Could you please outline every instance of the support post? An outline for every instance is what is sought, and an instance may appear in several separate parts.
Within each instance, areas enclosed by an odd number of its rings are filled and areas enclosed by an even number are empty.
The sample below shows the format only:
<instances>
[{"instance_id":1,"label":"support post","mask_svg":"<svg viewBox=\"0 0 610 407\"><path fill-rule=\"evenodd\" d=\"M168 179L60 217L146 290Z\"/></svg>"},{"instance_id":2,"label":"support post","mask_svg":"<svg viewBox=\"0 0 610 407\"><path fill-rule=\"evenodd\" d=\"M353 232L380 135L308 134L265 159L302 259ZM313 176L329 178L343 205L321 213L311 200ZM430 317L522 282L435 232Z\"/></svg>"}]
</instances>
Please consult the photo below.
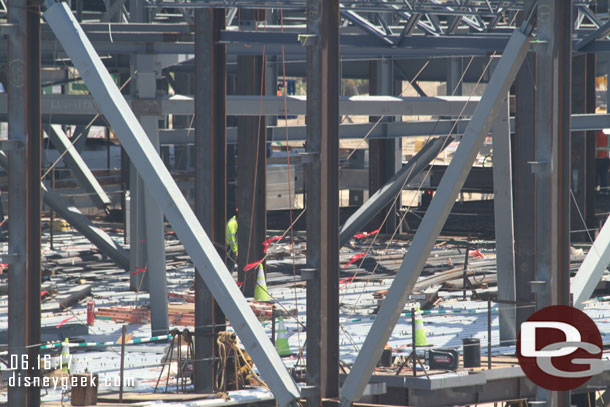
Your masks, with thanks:
<instances>
[{"instance_id":1,"label":"support post","mask_svg":"<svg viewBox=\"0 0 610 407\"><path fill-rule=\"evenodd\" d=\"M148 175L143 179L166 216L191 259L196 269L212 292L217 293L216 299L230 321L246 350L250 355L273 394L280 407L294 406L301 393L287 371L256 317L250 308L203 228L152 144L85 34L65 3L58 3L48 0L44 17L85 82L101 111L112 127L139 172Z\"/></svg>"},{"instance_id":2,"label":"support post","mask_svg":"<svg viewBox=\"0 0 610 407\"><path fill-rule=\"evenodd\" d=\"M594 238L595 218L595 207L594 203L596 182L595 163L595 132L591 131L571 132L571 140L570 145L571 151L570 158L571 194L570 198L571 242L591 242L590 237ZM596 54L580 54L572 57L572 110L572 114L595 113L596 95L595 96Z\"/></svg>"},{"instance_id":3,"label":"support post","mask_svg":"<svg viewBox=\"0 0 610 407\"><path fill-rule=\"evenodd\" d=\"M225 115L226 93L226 81L225 72L226 50L225 45L218 44L218 39L225 24L225 10L197 8L195 12L195 109L195 213L214 244L221 258L225 259L226 182L226 119ZM194 365L195 391L201 393L211 393L215 391L216 338L217 332L225 329L225 317L200 275L195 275L195 361Z\"/></svg>"},{"instance_id":4,"label":"support post","mask_svg":"<svg viewBox=\"0 0 610 407\"><path fill-rule=\"evenodd\" d=\"M40 80L40 6L34 1L9 0L8 5L8 21L15 29L8 35L9 53L8 79L6 85L9 100L8 115L9 210L9 262L8 314L9 320L8 343L9 356L26 357L29 361L38 360L39 346L28 346L40 343L40 286L41 282L40 241L40 213L41 209L40 188L41 137L40 100L41 89ZM23 406L36 407L40 405L40 387L8 386L8 405L13 406ZM17 378L40 376L39 370L31 362L29 368L19 368L11 372Z\"/></svg>"},{"instance_id":5,"label":"support post","mask_svg":"<svg viewBox=\"0 0 610 407\"><path fill-rule=\"evenodd\" d=\"M145 197L144 183L142 177L138 172L133 163L131 161L129 174L130 180L129 184L130 192L130 289L135 291L148 290L148 250ZM147 90L142 88L138 85L139 73L138 69L141 68L150 70L151 66L145 67L144 60L138 61L138 55L131 55L131 78L137 79L130 86L132 95L137 96L141 89L146 94ZM142 0L130 0L130 22L134 23L139 22L146 22L144 6ZM147 56L152 59L152 54Z\"/></svg>"},{"instance_id":6,"label":"support post","mask_svg":"<svg viewBox=\"0 0 610 407\"><path fill-rule=\"evenodd\" d=\"M244 272L246 265L260 260L264 255L263 248L266 232L266 204L265 200L266 182L266 117L260 113L258 116L241 116L237 118L238 136L238 176L237 180L238 230L238 280L243 283L242 289L246 297L253 297L257 278L257 269ZM262 56L238 56L237 91L240 95L253 95L260 98L264 95L265 83L264 64L266 56ZM262 10L242 10L240 20L243 28L253 30L259 18L264 14Z\"/></svg>"},{"instance_id":7,"label":"support post","mask_svg":"<svg viewBox=\"0 0 610 407\"><path fill-rule=\"evenodd\" d=\"M143 266L145 270L145 289L150 293L151 321L152 336L167 334L169 330L165 251L164 228L163 215L151 192L143 183L142 179L146 174L137 173L143 188L145 242L147 263ZM136 62L137 71L136 76L136 90L139 98L152 100L156 98L156 72L154 55L136 55ZM144 115L139 117L140 122L154 147L157 155L159 154L159 131L158 116Z\"/></svg>"},{"instance_id":8,"label":"support post","mask_svg":"<svg viewBox=\"0 0 610 407\"><path fill-rule=\"evenodd\" d=\"M398 138L389 138L385 139L369 139L369 196L373 196L380 189L402 168L402 140ZM394 96L396 92L394 88L395 83L394 78L393 62L392 58L383 58L378 61L371 61L369 72L369 94L374 95ZM385 217L385 211L392 210L383 228L384 233L392 234L397 228L400 218L399 212L402 200L398 199L394 207L386 206L385 210L371 220L370 229L378 229ZM393 116L387 116L380 120L385 123L395 121ZM368 121L376 123L380 118L372 115Z\"/></svg>"},{"instance_id":9,"label":"support post","mask_svg":"<svg viewBox=\"0 0 610 407\"><path fill-rule=\"evenodd\" d=\"M536 185L535 194L536 209L535 216L535 274L537 283L532 285L536 298L536 308L540 309L552 305L570 305L569 288L570 279L569 258L570 236L570 197L569 193L570 181L570 104L572 32L571 7L566 7L562 0L538 0L538 39L545 42L537 51L536 139L534 172ZM570 392L552 392L537 386L536 397L538 401L544 401L549 405L565 407L570 406Z\"/></svg>"},{"instance_id":10,"label":"support post","mask_svg":"<svg viewBox=\"0 0 610 407\"><path fill-rule=\"evenodd\" d=\"M509 110L509 106L506 102L492 128L493 154L493 166L494 208L497 272L499 308L500 342L514 343L517 333L515 307L516 296L515 287L514 246L512 181Z\"/></svg>"},{"instance_id":11,"label":"support post","mask_svg":"<svg viewBox=\"0 0 610 407\"><path fill-rule=\"evenodd\" d=\"M144 195L143 180L138 174L136 167L130 159L129 182L129 232L130 252L130 289L136 291L146 290L146 275L145 271L148 263L146 246L146 227L145 218Z\"/></svg>"},{"instance_id":12,"label":"support post","mask_svg":"<svg viewBox=\"0 0 610 407\"><path fill-rule=\"evenodd\" d=\"M309 382L316 390L310 400L312 406L319 406L322 398L338 397L339 329L338 280L339 260L339 179L339 39L339 0L307 0L307 33L316 37L307 50L307 137L306 150L311 159L306 169L307 217L307 265L317 271L307 283L307 374Z\"/></svg>"},{"instance_id":13,"label":"support post","mask_svg":"<svg viewBox=\"0 0 610 407\"><path fill-rule=\"evenodd\" d=\"M369 379L418 277L440 232L463 185L482 144L490 129L523 60L529 47L528 36L519 30L515 30L512 35L482 97L466 129L456 152L422 221L373 324L357 358L342 388L341 395L341 406L347 407L360 398Z\"/></svg>"},{"instance_id":14,"label":"support post","mask_svg":"<svg viewBox=\"0 0 610 407\"><path fill-rule=\"evenodd\" d=\"M535 193L534 184L534 177L530 162L535 161L534 151L536 138L535 119L536 104L535 99L536 80L535 76L536 68L536 56L535 52L530 52L526 58L516 78L514 87L516 103L514 136L512 140L513 194L514 215L513 220L514 240L515 284L516 302L521 304L532 303L534 299L530 282L535 280L535 264L534 259L535 249L534 216L535 210L533 197ZM535 310L533 306L529 307L521 305L516 307L516 327L517 333L522 323L526 321ZM523 23L525 16L529 15L534 2L530 0L525 2L526 10L518 16L518 24ZM506 341L506 345L514 345L515 341Z\"/></svg>"}]
</instances>

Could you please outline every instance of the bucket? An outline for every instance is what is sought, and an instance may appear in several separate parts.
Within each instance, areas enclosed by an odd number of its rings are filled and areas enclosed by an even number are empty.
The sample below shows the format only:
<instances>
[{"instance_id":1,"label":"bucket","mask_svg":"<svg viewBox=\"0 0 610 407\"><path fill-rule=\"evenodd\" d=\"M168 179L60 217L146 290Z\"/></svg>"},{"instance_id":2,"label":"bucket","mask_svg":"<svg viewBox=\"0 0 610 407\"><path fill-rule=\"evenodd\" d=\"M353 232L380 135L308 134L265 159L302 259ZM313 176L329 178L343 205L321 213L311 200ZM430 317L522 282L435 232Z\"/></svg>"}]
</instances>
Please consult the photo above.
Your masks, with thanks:
<instances>
[{"instance_id":1,"label":"bucket","mask_svg":"<svg viewBox=\"0 0 610 407\"><path fill-rule=\"evenodd\" d=\"M480 340L475 338L466 338L462 340L463 344L463 362L464 368L481 367L481 353Z\"/></svg>"}]
</instances>

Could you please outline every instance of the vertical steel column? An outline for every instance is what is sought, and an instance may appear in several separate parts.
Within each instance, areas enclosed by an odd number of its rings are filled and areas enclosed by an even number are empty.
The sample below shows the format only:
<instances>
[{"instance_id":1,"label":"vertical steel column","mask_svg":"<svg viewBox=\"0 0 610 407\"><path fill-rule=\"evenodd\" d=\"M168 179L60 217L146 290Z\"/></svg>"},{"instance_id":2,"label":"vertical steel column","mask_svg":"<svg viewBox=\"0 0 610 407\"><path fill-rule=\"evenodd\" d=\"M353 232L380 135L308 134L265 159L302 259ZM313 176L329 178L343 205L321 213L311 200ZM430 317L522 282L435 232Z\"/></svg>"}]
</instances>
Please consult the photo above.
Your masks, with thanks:
<instances>
[{"instance_id":1,"label":"vertical steel column","mask_svg":"<svg viewBox=\"0 0 610 407\"><path fill-rule=\"evenodd\" d=\"M462 95L462 91L463 83L459 80L464 70L464 65L462 57L448 58L446 68L447 68L446 77L446 95L451 96L453 95L458 96Z\"/></svg>"},{"instance_id":2,"label":"vertical steel column","mask_svg":"<svg viewBox=\"0 0 610 407\"><path fill-rule=\"evenodd\" d=\"M41 172L41 110L40 106L41 94L40 17L41 1L29 0L27 6L27 70L26 88L28 93L28 127L26 143L26 153L27 171L26 175L27 199L27 239L26 243L27 263L26 267L28 312L27 313L27 345L39 344L41 340L41 321L40 317L41 309L40 293L41 289L41 200L40 176ZM27 389L27 407L36 407L40 405L40 388L33 386ZM27 352L29 361L37 361L41 350L36 346L31 346ZM30 370L29 375L33 377L40 376L40 371L36 363L30 363Z\"/></svg>"},{"instance_id":3,"label":"vertical steel column","mask_svg":"<svg viewBox=\"0 0 610 407\"><path fill-rule=\"evenodd\" d=\"M493 164L494 210L498 290L499 310L500 341L512 344L516 339L517 331L515 314L516 310L514 303L516 301L515 282L514 251L513 208L512 177L509 116L508 103L502 110L492 128L493 146Z\"/></svg>"},{"instance_id":4,"label":"vertical steel column","mask_svg":"<svg viewBox=\"0 0 610 407\"><path fill-rule=\"evenodd\" d=\"M278 58L276 55L270 55L265 57L265 95L270 96L277 96L278 76ZM279 10L266 10L266 23L269 25L280 25ZM266 116L266 126L276 126L277 124L278 116ZM284 90L287 91L287 84L284 83ZM279 72L279 75L283 76L283 72Z\"/></svg>"},{"instance_id":5,"label":"vertical steel column","mask_svg":"<svg viewBox=\"0 0 610 407\"><path fill-rule=\"evenodd\" d=\"M225 26L225 10L196 8L195 13L195 167L195 213L204 228L217 249L221 258L225 259L226 182L226 120L225 116L226 94L226 45L217 44L221 31ZM215 342L217 331L224 330L225 317L200 275L195 273L195 361L194 366L195 392L210 393L215 391Z\"/></svg>"},{"instance_id":6,"label":"vertical steel column","mask_svg":"<svg viewBox=\"0 0 610 407\"><path fill-rule=\"evenodd\" d=\"M538 39L545 42L537 51L536 140L534 169L536 184L536 215L535 226L536 232L535 245L536 281L532 287L536 295L537 309L559 304L569 305L569 293L570 197L569 193L570 181L570 105L572 30L571 7L566 6L563 0L539 0L537 8L538 28ZM570 406L570 392L553 392L537 387L537 399L557 407Z\"/></svg>"},{"instance_id":7,"label":"vertical steel column","mask_svg":"<svg viewBox=\"0 0 610 407\"><path fill-rule=\"evenodd\" d=\"M383 187L402 167L402 140L398 138L391 138L387 139L375 139L369 140L369 197ZM369 94L374 95L380 95L393 96L401 92L396 92L394 79L393 60L389 58L383 58L379 61L371 61L369 71ZM389 215L383 230L387 233L393 233L399 223L399 216L395 211L400 209L401 201L399 200L393 213ZM390 205L371 221L370 228L377 229L382 222ZM394 117L385 117L381 121L388 122L394 121ZM372 117L368 120L374 123L378 121L379 117Z\"/></svg>"},{"instance_id":8,"label":"vertical steel column","mask_svg":"<svg viewBox=\"0 0 610 407\"><path fill-rule=\"evenodd\" d=\"M40 179L41 141L40 108L40 9L38 2L11 0L8 4L8 21L14 28L9 37L8 79L7 83L8 101L9 140L6 148L9 153L9 328L8 340L9 355L26 355L29 361L36 361L40 348L25 346L40 343L40 216L41 206ZM9 386L8 393L9 406L38 406L40 402L39 387ZM30 372L18 368L14 373L18 377L39 376L39 371L30 362Z\"/></svg>"},{"instance_id":9,"label":"vertical steel column","mask_svg":"<svg viewBox=\"0 0 610 407\"><path fill-rule=\"evenodd\" d=\"M572 241L590 242L589 236L594 237L593 229L595 219L594 209L595 187L595 131L571 133L571 189L574 196L570 197ZM581 54L572 57L572 113L594 113L596 100L595 91L595 72L596 58L595 54ZM586 229L592 230L588 234Z\"/></svg>"},{"instance_id":10,"label":"vertical steel column","mask_svg":"<svg viewBox=\"0 0 610 407\"><path fill-rule=\"evenodd\" d=\"M535 195L534 180L531 164L535 159L534 153L536 136L535 122L536 56L535 52L530 52L526 58L516 77L514 88L516 102L515 121L515 128L512 141L513 195L514 224L515 288L516 300L518 304L531 303L534 299L530 282L535 280L535 232L533 226L535 219L535 209L533 196ZM521 324L526 321L536 308L519 305L516 309L516 330L518 335ZM529 15L535 1L527 0L524 4L525 9L523 13L519 13L517 23L522 24L525 18ZM515 341L505 341L506 345L514 345Z\"/></svg>"},{"instance_id":11,"label":"vertical steel column","mask_svg":"<svg viewBox=\"0 0 610 407\"><path fill-rule=\"evenodd\" d=\"M253 297L257 277L255 269L248 272L243 271L247 264L257 261L263 257L263 244L266 232L266 210L265 199L266 177L266 121L264 115L257 116L238 116L238 195L237 200L238 210L238 244L239 250L238 259L239 269L238 278L243 284L243 292L246 297ZM264 56L238 56L237 92L241 95L251 95L260 96L264 89ZM254 29L257 22L264 13L258 10L241 10L242 29Z\"/></svg>"},{"instance_id":12,"label":"vertical steel column","mask_svg":"<svg viewBox=\"0 0 610 407\"><path fill-rule=\"evenodd\" d=\"M147 289L147 273L141 271L146 269L148 264L147 239L146 241L145 200L144 183L135 166L131 163L129 172L130 180L129 184L130 188L130 265L130 289L138 291ZM145 17L144 3L140 0L130 0L130 22L145 22ZM131 76L134 77L137 66L137 55L131 55ZM130 86L131 94L136 97L138 93L138 85L134 83L134 86Z\"/></svg>"},{"instance_id":13,"label":"vertical steel column","mask_svg":"<svg viewBox=\"0 0 610 407\"><path fill-rule=\"evenodd\" d=\"M534 53L530 53L527 57L517 76L515 83L516 108L515 119L515 130L512 149L513 153L513 195L514 215L515 285L516 299L517 303L529 303L534 301L534 296L531 290L531 281L535 280L535 231L532 227L535 217L534 198L535 190L531 164L535 159L534 155L536 135L535 122L535 87L536 57ZM535 311L534 307L518 306L516 310L516 329L518 333L520 325ZM505 342L511 345L515 342Z\"/></svg>"},{"instance_id":14,"label":"vertical steel column","mask_svg":"<svg viewBox=\"0 0 610 407\"><path fill-rule=\"evenodd\" d=\"M338 172L339 120L339 0L307 0L307 32L313 39L307 50L307 153L311 158L307 171L306 184L308 213L307 218L307 265L317 271L307 285L307 375L311 383L317 390L311 401L313 405L319 405L321 397L338 397L338 368L339 306L338 302L339 220Z\"/></svg>"},{"instance_id":15,"label":"vertical steel column","mask_svg":"<svg viewBox=\"0 0 610 407\"><path fill-rule=\"evenodd\" d=\"M146 290L146 285L144 279L146 274L140 271L145 269L148 263L146 245L146 237L145 211L144 202L144 188L142 179L138 174L134 164L130 162L129 167L129 221L130 261L130 289L135 291Z\"/></svg>"},{"instance_id":16,"label":"vertical steel column","mask_svg":"<svg viewBox=\"0 0 610 407\"><path fill-rule=\"evenodd\" d=\"M165 248L164 231L164 219L160 208L150 190L143 186L143 196L145 227L145 241L147 264L143 266L145 270L145 289L150 293L151 323L152 336L167 334L169 330ZM137 69L136 82L137 96L142 99L152 100L156 98L156 78L155 57L151 55L136 55L136 62ZM139 117L140 122L156 150L159 155L159 117L155 115L144 115ZM142 174L138 174L141 183Z\"/></svg>"}]
</instances>

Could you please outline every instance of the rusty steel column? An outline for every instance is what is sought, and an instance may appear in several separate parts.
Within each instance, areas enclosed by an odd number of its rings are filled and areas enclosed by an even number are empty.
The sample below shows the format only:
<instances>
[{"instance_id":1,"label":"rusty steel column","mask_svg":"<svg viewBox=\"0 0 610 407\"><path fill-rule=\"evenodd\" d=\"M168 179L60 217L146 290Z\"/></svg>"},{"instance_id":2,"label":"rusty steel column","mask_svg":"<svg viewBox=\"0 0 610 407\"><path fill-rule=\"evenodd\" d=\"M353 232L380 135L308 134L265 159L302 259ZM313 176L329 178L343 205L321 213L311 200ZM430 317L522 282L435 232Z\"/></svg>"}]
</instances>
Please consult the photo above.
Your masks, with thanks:
<instances>
[{"instance_id":1,"label":"rusty steel column","mask_svg":"<svg viewBox=\"0 0 610 407\"><path fill-rule=\"evenodd\" d=\"M339 1L307 0L307 7L307 134L306 155L308 163L306 181L307 205L307 266L315 270L307 284L307 376L310 383L316 389L309 399L312 405L320 405L320 398L338 397L338 367L339 309L338 298L339 254L339 184L338 180L339 150L339 87L340 83L339 66Z\"/></svg>"},{"instance_id":2,"label":"rusty steel column","mask_svg":"<svg viewBox=\"0 0 610 407\"><path fill-rule=\"evenodd\" d=\"M256 268L244 273L244 267L248 264L260 260L264 255L263 248L266 232L266 206L265 199L266 177L266 120L264 115L258 116L239 116L237 120L238 134L238 155L237 202L238 210L238 263L239 267L238 276L239 282L243 282L242 291L246 297L253 297L257 276ZM242 95L254 95L260 97L265 88L264 72L265 56L237 56L237 94ZM255 30L257 21L262 21L264 14L264 10L250 10L242 9L240 19L242 30Z\"/></svg>"},{"instance_id":3,"label":"rusty steel column","mask_svg":"<svg viewBox=\"0 0 610 407\"><path fill-rule=\"evenodd\" d=\"M40 248L40 222L41 200L40 184L41 138L40 111L40 2L12 0L8 4L8 21L14 28L9 37L8 79L7 83L8 103L9 140L5 148L8 154L9 166L9 251L8 259L9 267L9 324L8 341L9 355L27 355L29 368L14 370L13 374L22 378L27 375L31 377L40 375L35 362L39 353L39 348L26 346L40 343L40 287L41 271ZM40 388L26 386L8 386L8 406L27 406L36 407L40 405Z\"/></svg>"},{"instance_id":4,"label":"rusty steel column","mask_svg":"<svg viewBox=\"0 0 610 407\"><path fill-rule=\"evenodd\" d=\"M196 8L195 13L195 149L195 213L217 249L221 257L225 258L226 182L226 119L225 115L226 93L226 46L217 43L222 29L225 27L225 10ZM215 391L215 370L216 340L217 332L225 329L225 317L200 275L195 273L195 361L194 365L195 391L201 393L210 393Z\"/></svg>"}]
</instances>

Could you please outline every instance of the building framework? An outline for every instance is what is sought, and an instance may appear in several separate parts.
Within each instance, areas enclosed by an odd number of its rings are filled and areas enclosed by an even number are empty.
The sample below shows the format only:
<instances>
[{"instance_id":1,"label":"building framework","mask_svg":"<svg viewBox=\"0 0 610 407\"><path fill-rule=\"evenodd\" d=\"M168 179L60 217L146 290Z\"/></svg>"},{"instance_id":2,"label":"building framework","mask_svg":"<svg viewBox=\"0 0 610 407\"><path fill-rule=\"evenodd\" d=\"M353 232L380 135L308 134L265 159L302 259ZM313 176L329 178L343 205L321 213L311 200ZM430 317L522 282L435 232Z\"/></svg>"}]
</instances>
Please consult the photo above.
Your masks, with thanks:
<instances>
[{"instance_id":1,"label":"building framework","mask_svg":"<svg viewBox=\"0 0 610 407\"><path fill-rule=\"evenodd\" d=\"M531 312L516 305L535 302L537 309L559 304L580 306L589 298L610 261L610 228L595 224L595 131L610 127L610 114L596 114L595 76L608 75L610 21L607 1L576 1L569 8L560 0L516 1L379 1L121 0L54 2L8 0L2 14L0 54L7 60L0 74L5 93L0 95L0 120L8 122L8 139L1 141L0 165L8 171L9 254L3 257L9 272L9 353L36 359L40 340L40 213L43 200L130 275L132 287L150 292L152 336L169 333L163 219L167 220L196 266L195 325L196 353L202 360L193 365L196 391L213 392L215 338L228 318L280 405L294 405L302 397L315 406L330 398L347 407L360 400L399 316L461 190L486 137L493 137L493 175L498 287L498 300L508 305L499 312L501 341L512 341ZM244 298L255 293L256 275L242 270L265 255L266 219L265 181L268 140L306 141L298 158L303 164L306 201L307 259L301 275L307 286L307 386L298 388ZM378 220L391 235L401 224L394 197L454 140L460 142L412 241L360 353L345 378L339 375L339 251L352 235ZM39 177L43 133L56 146L98 209L110 214L111 201L62 126L74 126L85 138L91 124L110 127L127 156L122 181L130 187L122 208L129 233L129 253L68 203ZM340 139L368 138L370 198L347 221L340 225ZM174 145L177 166L193 161L195 193L193 210L163 161L166 145ZM225 222L239 206L238 289L226 265ZM569 252L571 242L597 229L599 234L570 287ZM432 140L403 168L400 139L412 136L428 136ZM570 392L551 392L540 388L525 395L554 406L570 406ZM9 388L9 406L39 405L37 389ZM343 96L342 77L369 81L369 96ZM83 81L89 93L41 95L41 89ZM278 82L287 87L287 78L305 78L305 96L278 95ZM427 96L421 82L445 82L448 96ZM233 167L237 148L236 192L227 186L227 168ZM370 116L372 124L343 124L342 116ZM486 84L481 97L465 94L465 84ZM306 115L306 125L277 125L292 115ZM455 379L455 387L480 386L470 378ZM403 97L403 82L408 82L419 96ZM418 115L432 116L432 120L401 120ZM524 380L517 374L492 380ZM20 375L39 375L34 369ZM380 222L379 213L390 213Z\"/></svg>"}]
</instances>

